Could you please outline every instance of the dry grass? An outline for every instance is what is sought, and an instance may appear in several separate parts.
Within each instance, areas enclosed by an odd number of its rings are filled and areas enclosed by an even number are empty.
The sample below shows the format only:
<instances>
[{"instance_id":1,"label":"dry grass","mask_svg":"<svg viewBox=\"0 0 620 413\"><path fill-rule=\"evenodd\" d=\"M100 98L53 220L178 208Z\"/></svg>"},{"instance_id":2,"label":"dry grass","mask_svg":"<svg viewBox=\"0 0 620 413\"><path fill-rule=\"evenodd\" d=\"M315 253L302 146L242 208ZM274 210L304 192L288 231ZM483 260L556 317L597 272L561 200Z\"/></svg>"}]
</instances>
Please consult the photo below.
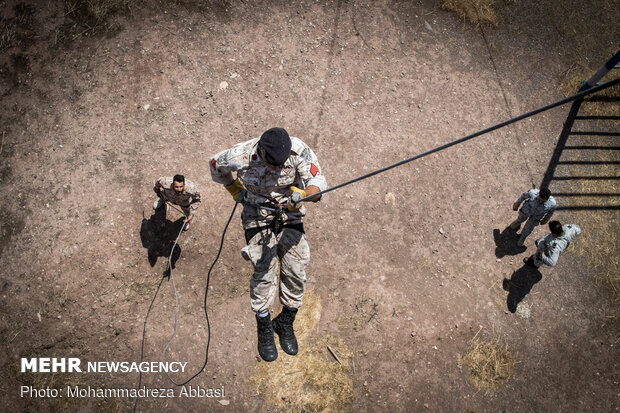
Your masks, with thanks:
<instances>
[{"instance_id":1,"label":"dry grass","mask_svg":"<svg viewBox=\"0 0 620 413\"><path fill-rule=\"evenodd\" d=\"M589 80L605 62L600 62L600 66L594 68L584 63L575 63L561 75L559 90L566 96L572 95L578 92L583 85L585 81ZM589 116L620 116L620 102L591 102L585 101L581 106L579 114ZM620 85L616 85L595 94L598 97L611 97L620 98ZM613 75L609 73L601 80L604 81L613 79Z\"/></svg>"},{"instance_id":2,"label":"dry grass","mask_svg":"<svg viewBox=\"0 0 620 413\"><path fill-rule=\"evenodd\" d=\"M571 220L582 227L582 234L570 248L585 261L590 274L605 287L609 290L616 310L609 316L620 325L620 238L617 231L618 214L612 211L593 212L588 210L577 210L572 213ZM616 180L593 180L589 181L577 180L572 192L585 194L590 193L605 193L616 194L620 193L620 182ZM619 172L616 165L602 165L574 166L570 169L571 175L604 176L618 176ZM605 199L598 197L584 197L579 199L579 205L620 206L620 197L613 196ZM608 145L610 141L604 142L602 138L590 137L592 145ZM609 156L604 157L602 152L598 152L593 156L593 160L602 161L609 160Z\"/></svg>"},{"instance_id":3,"label":"dry grass","mask_svg":"<svg viewBox=\"0 0 620 413\"><path fill-rule=\"evenodd\" d=\"M79 20L83 19L92 20L95 24L99 24L118 11L129 8L132 0L65 0L65 6L66 14L71 16Z\"/></svg>"},{"instance_id":4,"label":"dry grass","mask_svg":"<svg viewBox=\"0 0 620 413\"><path fill-rule=\"evenodd\" d=\"M0 29L0 51L3 51L12 47L16 45L17 41L15 29L12 25L3 25Z\"/></svg>"},{"instance_id":5,"label":"dry grass","mask_svg":"<svg viewBox=\"0 0 620 413\"><path fill-rule=\"evenodd\" d=\"M259 393L265 398L266 402L275 408L285 411L328 412L340 412L349 410L352 399L352 354L341 339L332 337L327 337L310 346L305 342L300 342L300 353L294 358L281 353L275 362L267 363L262 362L257 365L252 379L256 386ZM333 349L342 363L341 365L329 354L327 344Z\"/></svg>"},{"instance_id":6,"label":"dry grass","mask_svg":"<svg viewBox=\"0 0 620 413\"><path fill-rule=\"evenodd\" d=\"M498 26L500 20L499 15L494 6L494 0L441 0L441 9L457 13L462 19L468 21L476 26L485 25Z\"/></svg>"},{"instance_id":7,"label":"dry grass","mask_svg":"<svg viewBox=\"0 0 620 413\"><path fill-rule=\"evenodd\" d=\"M575 210L570 217L571 222L581 226L583 231L572 250L584 260L592 276L610 291L615 309L610 318L620 325L620 240L616 231L618 214L610 211ZM597 67L581 62L575 64L565 72L559 88L567 96L576 93L585 80L589 79L604 62L599 62ZM620 193L620 181L612 180L575 180L569 191L582 194L593 193L603 193L616 194ZM605 101L584 101L580 107L579 116L620 116L620 102L611 100ZM568 169L571 176L619 176L618 167L612 164L601 164L572 166ZM573 201L581 205L590 205L619 207L620 200L617 195L607 197L581 197ZM619 160L614 150L606 151L601 150L582 154L580 160L604 162ZM588 125L587 130L614 131L620 124L619 120L601 120ZM587 137L587 144L594 146L609 146L614 144L607 138L593 135ZM620 98L620 86L616 85L596 94L597 97ZM602 80L610 80L614 74L608 73Z\"/></svg>"},{"instance_id":8,"label":"dry grass","mask_svg":"<svg viewBox=\"0 0 620 413\"><path fill-rule=\"evenodd\" d=\"M299 342L300 353L293 357L287 355L280 350L278 359L271 363L260 362L255 368L252 380L258 391L273 408L285 411L328 412L340 412L349 410L352 399L352 354L341 338L326 337L314 342L309 339L309 334L319 321L322 307L318 296L309 290L304 296L304 304L295 323L296 334ZM327 348L328 344L333 349L342 363L341 365L332 357Z\"/></svg>"},{"instance_id":9,"label":"dry grass","mask_svg":"<svg viewBox=\"0 0 620 413\"><path fill-rule=\"evenodd\" d=\"M299 311L299 315L294 324L296 335L300 340L304 340L314 328L320 320L322 309L322 305L319 296L315 294L312 290L308 290L304 294L302 307Z\"/></svg>"},{"instance_id":10,"label":"dry grass","mask_svg":"<svg viewBox=\"0 0 620 413\"><path fill-rule=\"evenodd\" d=\"M516 366L516 359L510 351L506 342L496 337L488 341L484 341L480 339L476 335L470 343L470 347L468 352L464 357L459 360L459 365L463 365L467 367L469 371L469 378L473 386L478 390L488 391L493 390L506 382L513 376Z\"/></svg>"}]
</instances>

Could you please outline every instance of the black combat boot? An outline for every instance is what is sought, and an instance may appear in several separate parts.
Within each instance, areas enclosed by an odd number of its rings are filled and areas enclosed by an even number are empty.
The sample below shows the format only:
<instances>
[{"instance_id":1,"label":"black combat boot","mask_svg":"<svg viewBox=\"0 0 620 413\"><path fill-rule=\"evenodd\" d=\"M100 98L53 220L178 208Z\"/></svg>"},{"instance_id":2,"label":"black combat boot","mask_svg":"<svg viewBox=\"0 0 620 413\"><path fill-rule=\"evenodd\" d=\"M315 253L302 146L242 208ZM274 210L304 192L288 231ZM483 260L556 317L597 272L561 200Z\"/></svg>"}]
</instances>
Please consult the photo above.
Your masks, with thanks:
<instances>
[{"instance_id":1,"label":"black combat boot","mask_svg":"<svg viewBox=\"0 0 620 413\"><path fill-rule=\"evenodd\" d=\"M263 360L269 362L277 359L277 350L274 339L274 330L269 313L267 316L263 317L256 316L257 321L258 343L258 352Z\"/></svg>"},{"instance_id":2,"label":"black combat boot","mask_svg":"<svg viewBox=\"0 0 620 413\"><path fill-rule=\"evenodd\" d=\"M296 355L298 352L298 344L294 332L293 325L298 309L290 309L285 306L282 311L273 321L273 329L278 335L281 348L286 353L290 355Z\"/></svg>"}]
</instances>

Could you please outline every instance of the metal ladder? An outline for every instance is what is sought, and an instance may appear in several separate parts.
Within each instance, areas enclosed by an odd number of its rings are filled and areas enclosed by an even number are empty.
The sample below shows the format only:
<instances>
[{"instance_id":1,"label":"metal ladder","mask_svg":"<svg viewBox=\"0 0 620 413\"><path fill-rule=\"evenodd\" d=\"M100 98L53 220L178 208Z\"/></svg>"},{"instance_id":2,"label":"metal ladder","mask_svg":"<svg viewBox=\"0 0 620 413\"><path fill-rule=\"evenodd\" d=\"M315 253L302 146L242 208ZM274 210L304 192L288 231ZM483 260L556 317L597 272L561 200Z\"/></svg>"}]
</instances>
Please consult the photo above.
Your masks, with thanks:
<instances>
[{"instance_id":1,"label":"metal ladder","mask_svg":"<svg viewBox=\"0 0 620 413\"><path fill-rule=\"evenodd\" d=\"M580 91L586 90L596 85L600 85L600 79L604 77L610 70L615 69L619 69L620 67L618 64L620 61L620 49L617 53L613 54L611 58L606 62L604 66L599 69L588 81L584 81L583 85L580 89Z\"/></svg>"}]
</instances>

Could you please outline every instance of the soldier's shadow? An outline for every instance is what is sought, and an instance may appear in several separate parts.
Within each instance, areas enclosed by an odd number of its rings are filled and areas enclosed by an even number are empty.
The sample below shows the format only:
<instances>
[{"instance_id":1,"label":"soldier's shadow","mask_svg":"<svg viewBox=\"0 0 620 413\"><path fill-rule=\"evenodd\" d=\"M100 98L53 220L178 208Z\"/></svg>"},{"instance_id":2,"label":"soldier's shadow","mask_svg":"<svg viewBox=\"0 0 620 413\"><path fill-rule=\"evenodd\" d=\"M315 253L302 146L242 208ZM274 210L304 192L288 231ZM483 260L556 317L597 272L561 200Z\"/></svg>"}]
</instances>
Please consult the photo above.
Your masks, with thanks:
<instances>
[{"instance_id":1,"label":"soldier's shadow","mask_svg":"<svg viewBox=\"0 0 620 413\"><path fill-rule=\"evenodd\" d=\"M499 229L493 229L493 235L496 246L495 254L497 258L501 258L507 255L517 255L524 252L528 247L522 246L520 247L516 245L519 238L516 231L512 230L508 225L501 233Z\"/></svg>"},{"instance_id":2,"label":"soldier's shadow","mask_svg":"<svg viewBox=\"0 0 620 413\"><path fill-rule=\"evenodd\" d=\"M184 218L182 217L173 222L166 220L165 208L161 208L154 212L149 219L143 218L140 229L140 236L143 247L147 249L148 260L151 267L154 267L159 257L164 257L165 260L170 259L173 269L181 253L181 246L177 243L173 253L172 249L175 241L183 225ZM163 276L169 276L169 266L167 268Z\"/></svg>"},{"instance_id":3,"label":"soldier's shadow","mask_svg":"<svg viewBox=\"0 0 620 413\"><path fill-rule=\"evenodd\" d=\"M511 279L503 279L503 289L509 292L507 299L507 307L510 312L515 313L518 305L532 289L534 285L542 279L542 275L539 270L527 265L525 265L512 274Z\"/></svg>"}]
</instances>

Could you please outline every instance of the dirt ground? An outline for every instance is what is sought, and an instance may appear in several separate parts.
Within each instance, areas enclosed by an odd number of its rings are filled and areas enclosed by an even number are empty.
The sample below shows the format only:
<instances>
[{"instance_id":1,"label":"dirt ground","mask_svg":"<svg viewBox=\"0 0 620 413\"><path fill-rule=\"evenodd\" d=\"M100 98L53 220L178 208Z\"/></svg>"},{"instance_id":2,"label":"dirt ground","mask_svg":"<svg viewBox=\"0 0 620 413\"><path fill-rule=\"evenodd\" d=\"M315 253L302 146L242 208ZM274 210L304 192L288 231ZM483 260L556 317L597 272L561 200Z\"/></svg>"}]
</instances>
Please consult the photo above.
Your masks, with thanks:
<instances>
[{"instance_id":1,"label":"dirt ground","mask_svg":"<svg viewBox=\"0 0 620 413\"><path fill-rule=\"evenodd\" d=\"M522 258L534 251L533 240L546 232L538 227L523 250L512 247L517 235L504 230L515 215L510 206L520 193L541 182L568 112L569 104L326 195L321 203L309 205L305 225L312 253L308 277L308 302L299 312L301 354L295 359L283 354L271 365L257 361L255 320L249 306L250 267L239 255L244 242L238 210L227 233L221 257L211 276L208 301L211 335L208 368L191 385L226 389L224 398L78 398L20 397L20 387L175 388L163 374L112 373L20 373L20 357L78 357L83 361L157 361L173 330L174 291L164 275L171 243L178 230L178 216L171 211L163 234L152 217L153 180L180 172L200 186L203 201L190 231L182 235L174 273L180 300L178 334L165 359L190 363L182 381L201 368L207 336L202 307L207 271L217 252L222 230L234 205L228 193L209 179L209 156L279 125L309 144L317 154L329 185L337 184L563 97L558 87L572 66L585 65L594 72L618 49L618 2L579 2L497 1L501 22L497 27L475 27L431 0L331 1L119 1L117 10L99 20L76 2L1 0L0 112L1 337L0 368L3 411L178 411L611 412L620 409L619 329L608 317L616 312L610 292L599 283L587 258L601 253L596 235L574 242L555 268L542 268L537 275L523 267ZM504 341L517 361L513 377L492 391L476 391L460 361L474 336ZM591 219L605 222L609 233L619 232L618 193L599 210L558 210L556 219L579 224L587 233ZM502 283L507 277L531 287L514 312ZM612 147L619 125L592 122L581 129L605 128ZM598 183L600 192L612 192L620 171L612 166L610 179ZM618 148L596 154L618 165ZM576 198L558 197L559 205L570 206ZM577 188L562 180L562 193ZM336 363L327 345L342 359ZM580 172L566 168L565 177Z\"/></svg>"}]
</instances>

